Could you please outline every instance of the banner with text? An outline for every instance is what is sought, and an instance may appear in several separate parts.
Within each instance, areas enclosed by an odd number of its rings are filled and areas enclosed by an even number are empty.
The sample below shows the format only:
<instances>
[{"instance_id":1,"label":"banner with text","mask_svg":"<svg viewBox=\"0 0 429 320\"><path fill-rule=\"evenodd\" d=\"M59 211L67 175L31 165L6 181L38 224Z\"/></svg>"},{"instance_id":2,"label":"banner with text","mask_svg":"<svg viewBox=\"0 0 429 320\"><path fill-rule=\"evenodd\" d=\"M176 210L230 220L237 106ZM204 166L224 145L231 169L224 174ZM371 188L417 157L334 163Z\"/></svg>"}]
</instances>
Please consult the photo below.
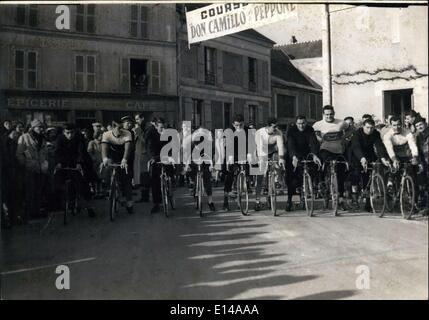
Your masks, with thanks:
<instances>
[{"instance_id":1,"label":"banner with text","mask_svg":"<svg viewBox=\"0 0 429 320\"><path fill-rule=\"evenodd\" d=\"M189 44L219 37L238 32L252 28L256 28L283 20L297 17L297 5L288 3L227 3L223 4L214 4L197 9L186 13L188 40Z\"/></svg>"}]
</instances>

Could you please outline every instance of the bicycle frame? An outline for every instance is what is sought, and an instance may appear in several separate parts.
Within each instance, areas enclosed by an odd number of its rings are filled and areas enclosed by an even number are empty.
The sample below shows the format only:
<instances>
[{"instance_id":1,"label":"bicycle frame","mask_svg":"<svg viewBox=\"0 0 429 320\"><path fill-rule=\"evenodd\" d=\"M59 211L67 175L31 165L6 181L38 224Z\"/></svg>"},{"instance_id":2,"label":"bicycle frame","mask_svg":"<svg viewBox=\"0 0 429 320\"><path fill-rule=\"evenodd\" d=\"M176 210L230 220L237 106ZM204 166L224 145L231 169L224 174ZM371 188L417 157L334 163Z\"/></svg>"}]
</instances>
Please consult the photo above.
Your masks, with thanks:
<instances>
[{"instance_id":1,"label":"bicycle frame","mask_svg":"<svg viewBox=\"0 0 429 320\"><path fill-rule=\"evenodd\" d=\"M324 199L326 208L328 207L329 199L329 195L332 202L332 208L334 216L338 215L338 189L337 166L340 164L344 164L346 167L346 171L349 171L349 164L342 155L336 158L338 159L327 161L329 168L329 174L327 178L325 173L325 184L329 186L329 194L327 191ZM322 173L325 169L326 162L322 165ZM336 160L341 158L345 160Z\"/></svg>"}]
</instances>

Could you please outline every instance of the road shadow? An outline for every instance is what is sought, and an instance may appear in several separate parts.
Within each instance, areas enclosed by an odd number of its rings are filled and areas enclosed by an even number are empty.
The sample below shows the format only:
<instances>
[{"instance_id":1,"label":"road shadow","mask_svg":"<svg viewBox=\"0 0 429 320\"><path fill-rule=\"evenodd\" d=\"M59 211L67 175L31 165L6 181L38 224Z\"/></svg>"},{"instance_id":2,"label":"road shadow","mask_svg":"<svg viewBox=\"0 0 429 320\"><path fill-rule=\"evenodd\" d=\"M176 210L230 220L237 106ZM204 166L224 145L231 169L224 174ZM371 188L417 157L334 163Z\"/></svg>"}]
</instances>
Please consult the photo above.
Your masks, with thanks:
<instances>
[{"instance_id":1,"label":"road shadow","mask_svg":"<svg viewBox=\"0 0 429 320\"><path fill-rule=\"evenodd\" d=\"M337 300L347 298L355 295L356 291L352 290L340 290L336 291L329 291L298 297L291 300Z\"/></svg>"}]
</instances>

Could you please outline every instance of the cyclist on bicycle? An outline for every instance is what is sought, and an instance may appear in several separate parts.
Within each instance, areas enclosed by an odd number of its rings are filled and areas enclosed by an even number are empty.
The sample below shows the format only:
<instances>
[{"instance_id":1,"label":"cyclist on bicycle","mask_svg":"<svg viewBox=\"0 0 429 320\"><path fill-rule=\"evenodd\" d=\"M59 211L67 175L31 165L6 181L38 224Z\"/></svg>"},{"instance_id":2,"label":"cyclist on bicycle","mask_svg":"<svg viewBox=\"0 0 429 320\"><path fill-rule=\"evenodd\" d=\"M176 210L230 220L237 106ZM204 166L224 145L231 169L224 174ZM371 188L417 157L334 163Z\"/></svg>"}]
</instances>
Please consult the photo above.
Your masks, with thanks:
<instances>
[{"instance_id":1,"label":"cyclist on bicycle","mask_svg":"<svg viewBox=\"0 0 429 320\"><path fill-rule=\"evenodd\" d=\"M70 176L77 196L78 193L84 199L87 212L90 217L95 217L94 209L88 204L91 199L91 193L89 183L86 179L87 175L84 170L87 166L85 165L89 158L83 137L78 134L75 125L70 123L64 125L63 132L57 139L55 151L55 170L57 170L55 177L55 183L58 187L64 185L66 179ZM68 172L60 170L62 168L70 168L77 169L77 171Z\"/></svg>"},{"instance_id":2,"label":"cyclist on bicycle","mask_svg":"<svg viewBox=\"0 0 429 320\"><path fill-rule=\"evenodd\" d=\"M201 161L205 161L202 164L202 173L203 183L204 189L207 195L208 206L212 212L216 211L213 200L212 193L211 173L213 169L213 160L207 158L206 150L204 150L203 143L201 142L205 141L210 148L212 148L213 140L212 135L210 131L201 126L195 130L190 137L192 138L191 147L192 150L190 155L184 160L185 166L185 172L190 171L190 177L194 182L194 191L196 187L197 164ZM197 160L193 158L197 155ZM192 162L191 159L191 154L192 156Z\"/></svg>"},{"instance_id":3,"label":"cyclist on bicycle","mask_svg":"<svg viewBox=\"0 0 429 320\"><path fill-rule=\"evenodd\" d=\"M133 163L131 162L132 144L133 143L131 133L127 130L123 128L123 123L112 121L113 129L103 133L101 145L102 147L102 166L105 167L112 163L120 164L122 170L118 170L118 181L123 194L126 199L126 209L129 214L133 214L132 184L132 174L128 169L132 167Z\"/></svg>"},{"instance_id":4,"label":"cyclist on bicycle","mask_svg":"<svg viewBox=\"0 0 429 320\"><path fill-rule=\"evenodd\" d=\"M229 211L229 199L235 177L239 168L238 161L246 161L251 156L247 152L247 140L248 128L244 124L244 119L241 114L237 114L234 118L232 131L234 132L234 151L233 155L227 155L225 170L224 200L223 207L224 210ZM243 144L245 148L246 155L239 157L239 144ZM248 173L248 167L246 164L246 176Z\"/></svg>"},{"instance_id":5,"label":"cyclist on bicycle","mask_svg":"<svg viewBox=\"0 0 429 320\"><path fill-rule=\"evenodd\" d=\"M161 181L160 178L162 170L161 165L157 162L161 162L161 151L164 145L168 144L168 141L161 141L161 134L163 133L165 126L165 120L162 118L154 118L154 127L148 135L146 142L146 146L150 159L148 165L152 168L150 180L153 203L153 206L150 213L156 213L160 211L160 205L162 202ZM174 174L174 168L171 166L167 166L167 174L172 178Z\"/></svg>"},{"instance_id":6,"label":"cyclist on bicycle","mask_svg":"<svg viewBox=\"0 0 429 320\"><path fill-rule=\"evenodd\" d=\"M300 161L305 160L310 153L313 154L312 160L319 166L321 166L321 162L317 155L319 147L316 135L313 128L307 124L306 116L300 115L296 117L295 125L291 125L287 133L287 147L289 160L287 164L287 173L288 197L286 211L291 211L292 207L292 198L297 186L299 186L299 180L302 176L302 172L298 173L295 171ZM310 174L313 178L315 175L315 167L311 166Z\"/></svg>"},{"instance_id":7,"label":"cyclist on bicycle","mask_svg":"<svg viewBox=\"0 0 429 320\"><path fill-rule=\"evenodd\" d=\"M429 178L429 128L425 118L417 117L415 121L416 130L418 131L417 138L417 145L419 149L420 159L424 167L423 172L418 176L420 188L420 202L419 207L423 208L426 206L424 210L424 215L428 213L427 203L428 199L428 186L427 182Z\"/></svg>"},{"instance_id":8,"label":"cyclist on bicycle","mask_svg":"<svg viewBox=\"0 0 429 320\"><path fill-rule=\"evenodd\" d=\"M260 198L263 180L267 172L267 160L277 160L281 168L285 170L285 155L283 134L278 128L278 123L276 118L269 118L267 121L266 126L258 130L255 135L255 140L260 173L257 177L256 188L255 211L259 211L261 209ZM268 206L270 204L269 198L267 199Z\"/></svg>"},{"instance_id":9,"label":"cyclist on bicycle","mask_svg":"<svg viewBox=\"0 0 429 320\"><path fill-rule=\"evenodd\" d=\"M393 164L393 169L398 170L401 163L410 161L413 166L417 166L419 163L419 153L415 137L412 132L402 127L402 122L400 118L395 116L390 119L390 123L391 127L389 131L386 132L383 138L383 142L386 148L388 154ZM393 187L393 178L390 174L387 183L387 188L389 189Z\"/></svg>"},{"instance_id":10,"label":"cyclist on bicycle","mask_svg":"<svg viewBox=\"0 0 429 320\"><path fill-rule=\"evenodd\" d=\"M363 186L367 186L369 179L369 174L366 170L369 163L374 162L379 158L385 166L389 165L387 152L381 139L380 134L375 128L375 121L371 118L365 119L361 128L357 129L351 140L351 166L352 168L350 178L352 189L352 200L357 201L358 184L362 176ZM371 211L371 206L369 197L366 197L365 210L369 212Z\"/></svg>"},{"instance_id":11,"label":"cyclist on bicycle","mask_svg":"<svg viewBox=\"0 0 429 320\"><path fill-rule=\"evenodd\" d=\"M333 160L337 160L338 157L344 156L345 148L344 140L345 129L347 128L347 124L343 121L339 119L335 119L335 114L334 107L330 105L325 105L323 108L323 119L313 124L313 128L320 144L320 149L319 154L323 163ZM344 190L345 170L344 166L338 166L338 180L339 202L344 210L343 196ZM319 181L324 181L323 171L322 174ZM320 189L320 182L319 184L319 191Z\"/></svg>"}]
</instances>

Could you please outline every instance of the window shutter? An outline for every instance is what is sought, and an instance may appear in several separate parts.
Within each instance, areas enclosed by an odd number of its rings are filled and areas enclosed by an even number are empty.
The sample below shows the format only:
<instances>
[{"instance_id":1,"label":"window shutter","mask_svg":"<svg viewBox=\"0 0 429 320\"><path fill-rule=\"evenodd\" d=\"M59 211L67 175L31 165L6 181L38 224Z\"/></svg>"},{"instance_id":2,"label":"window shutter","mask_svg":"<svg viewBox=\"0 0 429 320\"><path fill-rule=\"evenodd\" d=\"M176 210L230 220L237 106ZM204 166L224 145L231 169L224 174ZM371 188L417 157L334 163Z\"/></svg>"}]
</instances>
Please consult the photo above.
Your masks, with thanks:
<instances>
[{"instance_id":1,"label":"window shutter","mask_svg":"<svg viewBox=\"0 0 429 320\"><path fill-rule=\"evenodd\" d=\"M262 63L262 90L264 91L268 91L268 82L269 84L268 77L268 62L264 61Z\"/></svg>"},{"instance_id":2,"label":"window shutter","mask_svg":"<svg viewBox=\"0 0 429 320\"><path fill-rule=\"evenodd\" d=\"M27 77L27 87L30 89L35 89L37 86L37 56L36 52L32 51L31 50L28 54Z\"/></svg>"},{"instance_id":3,"label":"window shutter","mask_svg":"<svg viewBox=\"0 0 429 320\"><path fill-rule=\"evenodd\" d=\"M37 5L30 5L29 10L29 25L32 27L36 27L38 23L38 18L37 13L38 15L37 8L38 10Z\"/></svg>"},{"instance_id":4,"label":"window shutter","mask_svg":"<svg viewBox=\"0 0 429 320\"><path fill-rule=\"evenodd\" d=\"M87 70L86 68L87 76L87 86L86 90L89 91L95 91L96 84L95 71L96 65L95 67L96 61L95 56L87 56Z\"/></svg>"},{"instance_id":5,"label":"window shutter","mask_svg":"<svg viewBox=\"0 0 429 320\"><path fill-rule=\"evenodd\" d=\"M23 88L24 86L24 51L20 50L15 50L15 87L18 88Z\"/></svg>"},{"instance_id":6,"label":"window shutter","mask_svg":"<svg viewBox=\"0 0 429 320\"><path fill-rule=\"evenodd\" d=\"M76 31L79 32L84 32L84 6L82 5L78 5L76 9Z\"/></svg>"},{"instance_id":7,"label":"window shutter","mask_svg":"<svg viewBox=\"0 0 429 320\"><path fill-rule=\"evenodd\" d=\"M84 89L84 58L85 57L77 55L79 56L75 56L75 90L78 91L83 91Z\"/></svg>"},{"instance_id":8,"label":"window shutter","mask_svg":"<svg viewBox=\"0 0 429 320\"><path fill-rule=\"evenodd\" d=\"M124 92L128 92L130 91L129 84L129 59L127 58L122 58L121 61L121 90Z\"/></svg>"},{"instance_id":9,"label":"window shutter","mask_svg":"<svg viewBox=\"0 0 429 320\"><path fill-rule=\"evenodd\" d=\"M158 61L154 60L152 61L151 62L151 75L150 73L151 81L151 89L152 93L159 93L160 91L161 81L161 69L160 62Z\"/></svg>"},{"instance_id":10,"label":"window shutter","mask_svg":"<svg viewBox=\"0 0 429 320\"><path fill-rule=\"evenodd\" d=\"M136 5L131 5L130 8L131 12L130 13L130 34L132 37L136 37L138 36L137 32L138 20L138 6Z\"/></svg>"},{"instance_id":11,"label":"window shutter","mask_svg":"<svg viewBox=\"0 0 429 320\"><path fill-rule=\"evenodd\" d=\"M16 15L16 23L19 25L25 25L26 21L26 12L25 5L19 5L17 6Z\"/></svg>"},{"instance_id":12,"label":"window shutter","mask_svg":"<svg viewBox=\"0 0 429 320\"><path fill-rule=\"evenodd\" d=\"M141 6L140 9L141 10L140 15L140 37L144 39L148 38L148 7L145 6Z\"/></svg>"}]
</instances>

